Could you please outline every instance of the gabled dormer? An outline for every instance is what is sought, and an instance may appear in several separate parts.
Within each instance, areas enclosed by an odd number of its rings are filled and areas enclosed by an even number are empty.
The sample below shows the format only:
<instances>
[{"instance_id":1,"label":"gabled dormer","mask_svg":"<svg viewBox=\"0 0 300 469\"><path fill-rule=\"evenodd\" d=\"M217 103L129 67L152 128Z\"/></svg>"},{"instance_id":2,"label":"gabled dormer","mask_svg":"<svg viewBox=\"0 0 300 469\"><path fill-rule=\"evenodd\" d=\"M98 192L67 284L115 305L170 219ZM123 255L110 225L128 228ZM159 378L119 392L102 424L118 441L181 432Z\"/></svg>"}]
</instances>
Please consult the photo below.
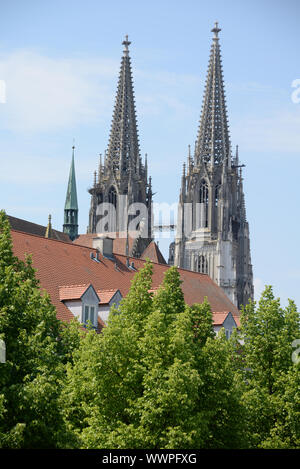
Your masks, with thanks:
<instances>
[{"instance_id":1,"label":"gabled dormer","mask_svg":"<svg viewBox=\"0 0 300 469\"><path fill-rule=\"evenodd\" d=\"M86 326L90 322L92 326L96 329L98 326L98 320L99 304L100 300L94 288L91 284L84 284L78 285L59 286L59 295L60 299L78 320L81 323Z\"/></svg>"},{"instance_id":2,"label":"gabled dormer","mask_svg":"<svg viewBox=\"0 0 300 469\"><path fill-rule=\"evenodd\" d=\"M225 329L225 334L227 339L229 339L234 329L239 327L239 321L237 324L237 321L232 314L233 313L226 311L228 312L214 312L213 315L214 330L216 334L223 328Z\"/></svg>"},{"instance_id":3,"label":"gabled dormer","mask_svg":"<svg viewBox=\"0 0 300 469\"><path fill-rule=\"evenodd\" d=\"M114 305L117 309L118 308L122 299L122 295L120 291L121 290L116 289L112 290L101 290L97 291L97 293L100 299L99 306L99 316L102 321L106 324L107 324L108 319L110 310Z\"/></svg>"}]
</instances>

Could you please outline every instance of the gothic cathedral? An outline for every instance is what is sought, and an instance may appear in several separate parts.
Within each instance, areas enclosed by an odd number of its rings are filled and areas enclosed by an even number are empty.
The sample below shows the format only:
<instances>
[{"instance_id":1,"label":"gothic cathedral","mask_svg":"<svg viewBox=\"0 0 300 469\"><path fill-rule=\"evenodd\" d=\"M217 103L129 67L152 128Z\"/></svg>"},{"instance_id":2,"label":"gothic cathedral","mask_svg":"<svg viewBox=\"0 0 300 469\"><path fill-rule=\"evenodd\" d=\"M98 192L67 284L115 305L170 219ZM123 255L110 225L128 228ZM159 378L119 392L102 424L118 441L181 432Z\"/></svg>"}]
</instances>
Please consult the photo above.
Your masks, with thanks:
<instances>
[{"instance_id":1,"label":"gothic cathedral","mask_svg":"<svg viewBox=\"0 0 300 469\"><path fill-rule=\"evenodd\" d=\"M217 22L212 30L213 36L198 136L193 157L189 146L187 165L183 164L183 170L178 208L177 230L175 241L170 245L169 264L208 275L220 286L234 304L239 308L253 298L253 278L250 251L249 228L246 216L242 171L237 146L234 156L231 151L220 49L218 33L221 31ZM147 155L143 162L140 154L130 57L128 48L130 44L126 35L122 59L108 147L103 162L101 156L98 171L94 173L94 184L89 190L91 198L88 233L107 236L113 231L117 237L126 238L126 255L139 257L153 239L152 187L147 168ZM78 212L73 150L73 154L66 200L64 230L73 241L78 235ZM143 220L144 232L134 241L132 249L128 249L129 221L136 215L125 210L132 204L139 204L147 209ZM116 214L113 230L98 222L103 219L103 214L98 214L98 207L106 203L114 206Z\"/></svg>"},{"instance_id":2,"label":"gothic cathedral","mask_svg":"<svg viewBox=\"0 0 300 469\"><path fill-rule=\"evenodd\" d=\"M189 149L187 164L183 169L178 209L177 229L175 242L170 247L170 257L169 262L183 268L208 274L224 291L234 304L239 307L248 303L249 298L253 299L253 278L250 254L249 229L246 214L243 187L242 166L239 162L238 147L233 157L231 151L219 40L220 29L217 22L212 30L214 35L212 43L198 136L193 157Z\"/></svg>"}]
</instances>

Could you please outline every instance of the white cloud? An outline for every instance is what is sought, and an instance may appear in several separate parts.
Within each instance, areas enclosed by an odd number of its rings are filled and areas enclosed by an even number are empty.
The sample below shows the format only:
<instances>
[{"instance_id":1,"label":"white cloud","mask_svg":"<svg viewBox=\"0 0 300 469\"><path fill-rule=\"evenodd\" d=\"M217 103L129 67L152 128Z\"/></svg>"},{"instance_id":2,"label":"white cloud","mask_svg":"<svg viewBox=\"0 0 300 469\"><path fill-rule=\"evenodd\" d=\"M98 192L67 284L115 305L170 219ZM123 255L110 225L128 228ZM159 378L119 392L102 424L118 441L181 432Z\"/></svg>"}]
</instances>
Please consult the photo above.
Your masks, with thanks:
<instances>
[{"instance_id":1,"label":"white cloud","mask_svg":"<svg viewBox=\"0 0 300 469\"><path fill-rule=\"evenodd\" d=\"M77 125L86 125L106 123L111 117L120 61L101 58L51 58L34 51L22 50L0 57L0 80L5 81L6 95L6 103L0 105L0 128L17 132L48 132L71 128ZM300 153L300 104L285 103L286 93L281 89L276 90L269 86L256 83L241 83L239 84L228 84L231 94L238 97L243 96L246 111L231 119L230 125L233 138L245 151L283 153ZM140 70L133 68L134 81L138 81L137 104L138 119L144 116L159 118L171 125L174 120L185 123L190 119L193 126L195 113L200 111L203 91L200 76L159 71ZM251 104L254 96L260 96L260 107L255 112L248 109L247 103Z\"/></svg>"},{"instance_id":2,"label":"white cloud","mask_svg":"<svg viewBox=\"0 0 300 469\"><path fill-rule=\"evenodd\" d=\"M57 183L64 182L69 170L69 160L62 152L60 144L54 142L43 148L43 140L39 140L37 134L45 132L56 135L61 131L66 133L75 126L94 125L107 129L111 116L121 60L110 60L102 58L51 58L31 50L19 50L0 57L0 79L4 81L6 88L6 103L0 105L0 129L4 131L12 131L18 138L10 136L2 141L0 154L1 164L0 181L5 182L25 184ZM197 77L164 72L153 72L133 69L133 80L139 82L139 92L136 100L138 119L142 116L157 116L161 119L183 119L190 111L190 106L185 103L186 96L183 92L187 85L197 84ZM78 178L86 178L88 169L95 166L96 158L85 154L84 160L76 158L76 173ZM30 134L34 134L35 145L30 144ZM26 145L21 144L25 133ZM89 157L92 161L89 167Z\"/></svg>"},{"instance_id":3,"label":"white cloud","mask_svg":"<svg viewBox=\"0 0 300 469\"><path fill-rule=\"evenodd\" d=\"M1 127L15 131L47 131L62 127L93 122L97 120L111 108L112 93L111 86L111 79L116 76L118 66L116 62L101 59L66 59L50 58L34 52L24 50L15 52L5 57L0 58L0 78L6 82L6 104L2 105L0 109Z\"/></svg>"},{"instance_id":4,"label":"white cloud","mask_svg":"<svg viewBox=\"0 0 300 469\"><path fill-rule=\"evenodd\" d=\"M9 158L5 158L5 152L0 152L1 167L0 176L0 182L30 186L33 184L38 185L67 183L67 179L69 174L71 158L71 148L68 155L64 155L59 152L52 155L48 150L46 154L40 151L38 155L33 154L10 151ZM75 165L76 177L78 181L89 179L92 184L91 168L96 167L97 162L95 156L83 155L80 153L75 156Z\"/></svg>"},{"instance_id":5,"label":"white cloud","mask_svg":"<svg viewBox=\"0 0 300 469\"><path fill-rule=\"evenodd\" d=\"M5 56L0 57L0 79L6 84L6 103L0 107L0 124L2 128L18 132L31 132L50 131L79 124L89 124L110 119L120 64L119 60L111 60L100 58L51 58L33 51L25 50L20 50ZM189 106L185 104L186 94L177 92L198 84L198 76L153 71L152 72L134 69L133 76L142 83L138 97L138 114L152 115L167 112L180 116L189 112Z\"/></svg>"},{"instance_id":6,"label":"white cloud","mask_svg":"<svg viewBox=\"0 0 300 469\"><path fill-rule=\"evenodd\" d=\"M247 151L282 153L300 153L300 106L293 111L276 111L272 116L260 117L246 116L237 122L232 126L232 133L236 138L240 146Z\"/></svg>"},{"instance_id":7,"label":"white cloud","mask_svg":"<svg viewBox=\"0 0 300 469\"><path fill-rule=\"evenodd\" d=\"M61 182L66 179L68 172L65 159L51 158L40 153L39 155L29 155L10 152L9 154L9 158L1 157L1 163L0 182L18 183L27 185L36 184L52 183Z\"/></svg>"},{"instance_id":8,"label":"white cloud","mask_svg":"<svg viewBox=\"0 0 300 469\"><path fill-rule=\"evenodd\" d=\"M292 153L299 154L300 150L300 135L299 131L300 119L300 104L293 102L292 97L293 89L290 82L286 83L286 86L280 87L269 84L250 82L242 83L228 83L228 87L230 94L230 100L235 104L229 108L234 112L233 116L230 120L231 133L235 141L241 145L241 147L247 151L272 153L275 155L281 153Z\"/></svg>"}]
</instances>

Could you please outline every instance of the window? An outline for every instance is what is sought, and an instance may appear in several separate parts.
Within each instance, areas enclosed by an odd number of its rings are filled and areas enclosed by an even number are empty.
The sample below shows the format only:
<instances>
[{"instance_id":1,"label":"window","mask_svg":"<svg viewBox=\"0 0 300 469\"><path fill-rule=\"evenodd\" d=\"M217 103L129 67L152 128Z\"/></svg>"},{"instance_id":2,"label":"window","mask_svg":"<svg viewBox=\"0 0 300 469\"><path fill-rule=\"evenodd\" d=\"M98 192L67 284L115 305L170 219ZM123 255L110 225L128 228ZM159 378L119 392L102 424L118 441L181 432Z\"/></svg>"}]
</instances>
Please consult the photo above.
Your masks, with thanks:
<instances>
[{"instance_id":1,"label":"window","mask_svg":"<svg viewBox=\"0 0 300 469\"><path fill-rule=\"evenodd\" d=\"M228 329L225 329L225 333L227 341L229 339L232 333L232 330Z\"/></svg>"},{"instance_id":2,"label":"window","mask_svg":"<svg viewBox=\"0 0 300 469\"><path fill-rule=\"evenodd\" d=\"M200 189L199 200L201 205L200 220L200 227L208 227L208 186L205 180L202 180L200 185Z\"/></svg>"},{"instance_id":3,"label":"window","mask_svg":"<svg viewBox=\"0 0 300 469\"><path fill-rule=\"evenodd\" d=\"M208 272L208 263L206 257L202 255L200 255L198 259L198 264L197 269L199 273L203 273L207 274Z\"/></svg>"},{"instance_id":4,"label":"window","mask_svg":"<svg viewBox=\"0 0 300 469\"><path fill-rule=\"evenodd\" d=\"M216 206L217 208L218 204L220 198L221 188L221 184L220 182L217 186L216 184L215 191L215 208Z\"/></svg>"},{"instance_id":5,"label":"window","mask_svg":"<svg viewBox=\"0 0 300 469\"><path fill-rule=\"evenodd\" d=\"M114 205L115 208L117 204L117 193L115 188L113 187L111 187L108 194L108 202Z\"/></svg>"},{"instance_id":6,"label":"window","mask_svg":"<svg viewBox=\"0 0 300 469\"><path fill-rule=\"evenodd\" d=\"M83 319L83 323L87 325L88 321L90 321L95 328L96 326L96 310L95 306L89 305L85 305L83 306L84 310Z\"/></svg>"}]
</instances>

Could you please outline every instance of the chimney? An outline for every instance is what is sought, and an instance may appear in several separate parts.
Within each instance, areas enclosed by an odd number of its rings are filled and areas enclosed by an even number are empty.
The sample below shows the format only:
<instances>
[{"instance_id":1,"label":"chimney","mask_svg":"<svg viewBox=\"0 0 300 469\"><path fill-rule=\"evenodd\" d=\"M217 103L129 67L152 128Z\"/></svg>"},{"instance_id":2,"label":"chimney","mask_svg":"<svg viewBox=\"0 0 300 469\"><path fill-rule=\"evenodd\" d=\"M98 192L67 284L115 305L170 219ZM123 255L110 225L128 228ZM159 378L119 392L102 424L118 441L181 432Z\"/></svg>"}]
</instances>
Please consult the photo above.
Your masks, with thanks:
<instances>
[{"instance_id":1,"label":"chimney","mask_svg":"<svg viewBox=\"0 0 300 469\"><path fill-rule=\"evenodd\" d=\"M97 237L93 238L93 248L99 251L104 257L113 258L113 239L108 237Z\"/></svg>"}]
</instances>

